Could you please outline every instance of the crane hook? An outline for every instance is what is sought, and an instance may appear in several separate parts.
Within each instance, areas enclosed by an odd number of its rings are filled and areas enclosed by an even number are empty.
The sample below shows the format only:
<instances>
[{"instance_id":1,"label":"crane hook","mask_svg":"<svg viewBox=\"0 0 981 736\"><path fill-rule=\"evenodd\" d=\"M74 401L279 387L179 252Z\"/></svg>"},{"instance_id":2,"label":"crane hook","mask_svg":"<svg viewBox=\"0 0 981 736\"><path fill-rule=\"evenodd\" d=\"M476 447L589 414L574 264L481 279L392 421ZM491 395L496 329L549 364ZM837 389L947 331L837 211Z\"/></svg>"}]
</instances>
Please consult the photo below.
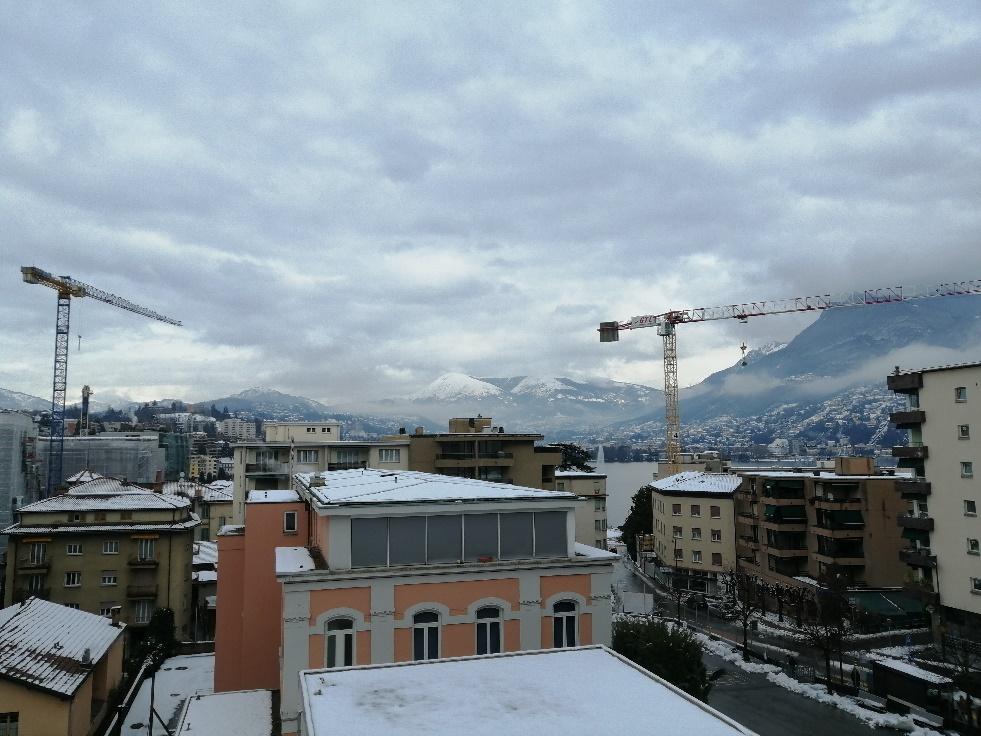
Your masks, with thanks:
<instances>
[{"instance_id":1,"label":"crane hook","mask_svg":"<svg viewBox=\"0 0 981 736\"><path fill-rule=\"evenodd\" d=\"M741 365L743 367L747 366L747 362L745 358L746 354L747 346L743 340L740 348L742 352Z\"/></svg>"}]
</instances>

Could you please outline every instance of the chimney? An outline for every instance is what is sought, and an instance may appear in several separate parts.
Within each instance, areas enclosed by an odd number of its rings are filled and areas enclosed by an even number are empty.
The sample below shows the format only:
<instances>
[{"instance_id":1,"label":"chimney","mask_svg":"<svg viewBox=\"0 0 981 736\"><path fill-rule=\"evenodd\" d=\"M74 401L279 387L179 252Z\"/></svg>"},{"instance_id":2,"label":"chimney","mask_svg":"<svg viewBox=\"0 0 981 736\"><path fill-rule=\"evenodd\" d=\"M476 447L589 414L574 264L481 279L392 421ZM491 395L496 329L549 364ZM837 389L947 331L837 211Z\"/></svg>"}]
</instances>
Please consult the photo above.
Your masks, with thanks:
<instances>
[{"instance_id":1,"label":"chimney","mask_svg":"<svg viewBox=\"0 0 981 736\"><path fill-rule=\"evenodd\" d=\"M406 433L406 428L404 427L400 427L398 433L401 435L405 435Z\"/></svg>"},{"instance_id":2,"label":"chimney","mask_svg":"<svg viewBox=\"0 0 981 736\"><path fill-rule=\"evenodd\" d=\"M81 666L86 669L91 669L92 665L92 661L90 648L85 648L80 661Z\"/></svg>"},{"instance_id":3,"label":"chimney","mask_svg":"<svg viewBox=\"0 0 981 736\"><path fill-rule=\"evenodd\" d=\"M424 428L420 426L416 426L418 427L415 427L414 434L416 435L420 435L424 434Z\"/></svg>"},{"instance_id":4,"label":"chimney","mask_svg":"<svg viewBox=\"0 0 981 736\"><path fill-rule=\"evenodd\" d=\"M119 618L121 610L121 606L113 606L110 610L111 625L114 627L119 628L120 626Z\"/></svg>"}]
</instances>

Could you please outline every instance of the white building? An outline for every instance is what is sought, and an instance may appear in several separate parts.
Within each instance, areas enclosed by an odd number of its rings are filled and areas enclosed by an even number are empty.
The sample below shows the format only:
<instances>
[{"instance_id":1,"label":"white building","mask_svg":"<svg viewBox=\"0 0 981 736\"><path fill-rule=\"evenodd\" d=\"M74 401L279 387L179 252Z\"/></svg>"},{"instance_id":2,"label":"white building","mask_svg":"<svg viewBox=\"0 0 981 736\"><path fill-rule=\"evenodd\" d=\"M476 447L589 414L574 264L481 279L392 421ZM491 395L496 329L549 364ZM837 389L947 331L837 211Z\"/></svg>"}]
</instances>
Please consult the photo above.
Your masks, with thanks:
<instances>
[{"instance_id":1,"label":"white building","mask_svg":"<svg viewBox=\"0 0 981 736\"><path fill-rule=\"evenodd\" d=\"M606 549L607 527L607 516L606 512L607 494L606 485L607 475L599 473L576 471L555 471L556 490L572 492L584 499L576 511L576 541L602 549Z\"/></svg>"},{"instance_id":2,"label":"white building","mask_svg":"<svg viewBox=\"0 0 981 736\"><path fill-rule=\"evenodd\" d=\"M268 442L286 442L305 443L309 442L318 443L328 441L336 441L341 439L341 423L336 421L316 422L274 422L268 421L263 423L264 438Z\"/></svg>"},{"instance_id":3,"label":"white building","mask_svg":"<svg viewBox=\"0 0 981 736\"><path fill-rule=\"evenodd\" d=\"M233 441L241 441L254 440L256 437L256 423L251 420L246 420L233 417L221 421L218 426L219 433L226 438Z\"/></svg>"},{"instance_id":4,"label":"white building","mask_svg":"<svg viewBox=\"0 0 981 736\"><path fill-rule=\"evenodd\" d=\"M37 435L37 426L31 416L19 412L0 410L0 529L9 526L13 521L13 511L26 503L35 500L39 479L39 468L36 445ZM0 551L6 548L6 537L0 535Z\"/></svg>"}]
</instances>

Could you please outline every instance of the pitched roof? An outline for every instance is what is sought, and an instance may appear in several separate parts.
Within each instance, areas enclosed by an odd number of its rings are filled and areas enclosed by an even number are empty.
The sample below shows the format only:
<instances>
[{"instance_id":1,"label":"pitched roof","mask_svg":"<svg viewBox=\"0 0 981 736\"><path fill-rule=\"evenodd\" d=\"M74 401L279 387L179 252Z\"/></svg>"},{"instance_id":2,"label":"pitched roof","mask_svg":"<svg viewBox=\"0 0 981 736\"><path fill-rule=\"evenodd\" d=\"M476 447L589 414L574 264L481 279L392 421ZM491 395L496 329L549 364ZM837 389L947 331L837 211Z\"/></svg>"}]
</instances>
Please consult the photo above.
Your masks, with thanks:
<instances>
[{"instance_id":1,"label":"pitched roof","mask_svg":"<svg viewBox=\"0 0 981 736\"><path fill-rule=\"evenodd\" d=\"M97 476L80 482L68 489L67 493L74 496L87 495L104 495L138 493L150 493L150 490L141 486L129 483L121 479L103 476Z\"/></svg>"},{"instance_id":2,"label":"pitched roof","mask_svg":"<svg viewBox=\"0 0 981 736\"><path fill-rule=\"evenodd\" d=\"M671 493L684 493L694 495L731 495L739 486L742 480L739 476L727 473L712 473L697 471L685 471L655 481L650 485L656 490Z\"/></svg>"},{"instance_id":3,"label":"pitched roof","mask_svg":"<svg viewBox=\"0 0 981 736\"><path fill-rule=\"evenodd\" d=\"M108 618L77 610L32 597L23 603L0 610L0 676L63 696L70 696L80 687L91 671L91 666L83 663L86 649L91 663L97 663L123 631L123 626L113 626Z\"/></svg>"},{"instance_id":4,"label":"pitched roof","mask_svg":"<svg viewBox=\"0 0 981 736\"><path fill-rule=\"evenodd\" d=\"M155 531L163 532L172 531L180 531L193 528L200 524L200 518L192 512L187 519L181 521L141 522L131 523L127 522L119 523L73 525L69 524L59 525L24 525L17 523L0 530L0 534L28 536L43 534L59 533L64 534L80 534L114 532Z\"/></svg>"},{"instance_id":5,"label":"pitched roof","mask_svg":"<svg viewBox=\"0 0 981 736\"><path fill-rule=\"evenodd\" d=\"M303 473L293 476L309 493L316 504L323 506L375 503L383 504L433 502L519 500L542 501L574 501L575 494L559 491L551 491L474 479L403 470L365 469L330 471L317 474ZM315 478L323 479L324 486L311 485Z\"/></svg>"},{"instance_id":6,"label":"pitched roof","mask_svg":"<svg viewBox=\"0 0 981 736\"><path fill-rule=\"evenodd\" d=\"M105 477L100 474L92 470L84 469L66 478L66 482L71 483L81 483Z\"/></svg>"},{"instance_id":7,"label":"pitched roof","mask_svg":"<svg viewBox=\"0 0 981 736\"><path fill-rule=\"evenodd\" d=\"M86 491L77 493L71 488L67 493L38 501L21 508L20 512L46 512L100 510L139 510L184 509L190 507L190 500L184 497L168 494L159 494L144 489L127 491L122 493L99 493ZM92 481L98 483L103 481Z\"/></svg>"},{"instance_id":8,"label":"pitched roof","mask_svg":"<svg viewBox=\"0 0 981 736\"><path fill-rule=\"evenodd\" d=\"M217 564L218 555L216 542L206 541L193 542L193 551L192 564L196 565L211 564Z\"/></svg>"}]
</instances>

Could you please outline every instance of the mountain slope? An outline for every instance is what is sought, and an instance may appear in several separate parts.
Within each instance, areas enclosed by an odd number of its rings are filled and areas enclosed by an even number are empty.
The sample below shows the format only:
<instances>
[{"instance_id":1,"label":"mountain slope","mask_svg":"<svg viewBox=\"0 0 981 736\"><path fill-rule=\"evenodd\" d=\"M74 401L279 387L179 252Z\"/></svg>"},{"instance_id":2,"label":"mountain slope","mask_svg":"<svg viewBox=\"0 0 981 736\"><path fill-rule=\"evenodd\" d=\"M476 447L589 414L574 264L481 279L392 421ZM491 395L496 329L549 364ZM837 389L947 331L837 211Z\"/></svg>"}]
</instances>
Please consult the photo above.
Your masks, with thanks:
<instances>
[{"instance_id":1,"label":"mountain slope","mask_svg":"<svg viewBox=\"0 0 981 736\"><path fill-rule=\"evenodd\" d=\"M28 411L41 411L50 410L51 403L50 399L45 399L31 395L11 390L0 388L0 409L4 409Z\"/></svg>"}]
</instances>

